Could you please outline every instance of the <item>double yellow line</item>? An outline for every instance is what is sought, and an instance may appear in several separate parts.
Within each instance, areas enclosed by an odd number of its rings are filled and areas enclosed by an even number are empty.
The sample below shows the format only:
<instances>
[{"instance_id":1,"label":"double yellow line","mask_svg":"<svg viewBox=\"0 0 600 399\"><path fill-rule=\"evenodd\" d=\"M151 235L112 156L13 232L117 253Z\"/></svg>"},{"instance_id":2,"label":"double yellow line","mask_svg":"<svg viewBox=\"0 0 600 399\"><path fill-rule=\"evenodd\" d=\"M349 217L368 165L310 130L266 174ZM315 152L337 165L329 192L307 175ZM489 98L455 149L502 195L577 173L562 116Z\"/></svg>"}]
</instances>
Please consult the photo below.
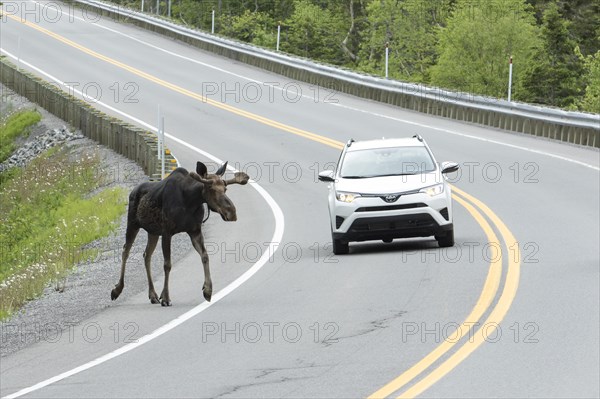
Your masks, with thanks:
<instances>
[{"instance_id":1,"label":"double yellow line","mask_svg":"<svg viewBox=\"0 0 600 399\"><path fill-rule=\"evenodd\" d=\"M514 236L498 216L484 203L460 189L453 187L453 198L463 206L475 219L483 229L489 243L494 244L501 248L501 242L490 224L482 214L482 211L498 230L502 238L508 265L504 287L501 295L485 321L479 322L492 305L500 284L504 257L502 253L492 258L486 279L480 296L472 311L457 329L451 340L445 340L430 353L403 373L369 396L369 399L387 397L404 388L436 363L443 356L456 346L458 347L450 357L432 370L423 375L420 379L397 397L400 398L412 398L418 396L442 378L464 360L493 334L496 328L504 318L514 299L518 287L520 275L520 262L521 256L518 244ZM466 336L470 338L460 346L460 341ZM472 331L477 325L486 326L476 331Z\"/></svg>"},{"instance_id":2,"label":"double yellow line","mask_svg":"<svg viewBox=\"0 0 600 399\"><path fill-rule=\"evenodd\" d=\"M501 281L504 256L501 255L492 259L480 297L471 312L457 330L458 334L453 336L452 342L446 340L421 360L380 389L373 393L369 398L384 398L414 383L398 397L405 398L417 396L443 377L465 359L485 341L490 332L489 328L473 331L476 324L489 312L488 317L482 325L489 326L498 326L505 316L513 301L519 284L520 266L520 252L515 238L500 218L483 203L460 189L453 187L453 198L469 212L483 229L489 243L500 244L500 240L492 227L493 224L500 233L506 253L512 254L507 259L508 266L503 291L495 306L493 306ZM211 99L171 83L94 51L40 26L12 15L7 15L0 10L0 14L21 23L80 51L171 90L223 110L289 133L338 149L344 147L342 142L281 123L264 117ZM455 350L446 360L429 371L440 358L451 351ZM459 344L468 333L471 339Z\"/></svg>"}]
</instances>

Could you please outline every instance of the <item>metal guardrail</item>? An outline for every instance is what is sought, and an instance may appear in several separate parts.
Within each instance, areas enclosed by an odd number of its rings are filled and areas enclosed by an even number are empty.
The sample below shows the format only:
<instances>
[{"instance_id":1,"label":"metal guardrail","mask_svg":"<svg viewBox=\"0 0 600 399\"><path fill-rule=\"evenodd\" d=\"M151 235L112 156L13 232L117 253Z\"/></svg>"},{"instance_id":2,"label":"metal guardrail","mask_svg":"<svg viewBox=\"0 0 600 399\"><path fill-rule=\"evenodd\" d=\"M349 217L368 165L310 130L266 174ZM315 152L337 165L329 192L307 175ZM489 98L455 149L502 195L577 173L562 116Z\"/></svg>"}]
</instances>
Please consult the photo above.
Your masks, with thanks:
<instances>
[{"instance_id":1,"label":"metal guardrail","mask_svg":"<svg viewBox=\"0 0 600 399\"><path fill-rule=\"evenodd\" d=\"M578 112L514 102L460 92L455 92L427 86L395 81L355 72L276 52L191 29L157 17L119 6L112 5L93 0L74 0L78 5L121 21L125 21L182 41L200 48L304 82L330 88L342 92L430 114L483 125L540 136L587 146L600 147L600 114Z\"/></svg>"}]
</instances>

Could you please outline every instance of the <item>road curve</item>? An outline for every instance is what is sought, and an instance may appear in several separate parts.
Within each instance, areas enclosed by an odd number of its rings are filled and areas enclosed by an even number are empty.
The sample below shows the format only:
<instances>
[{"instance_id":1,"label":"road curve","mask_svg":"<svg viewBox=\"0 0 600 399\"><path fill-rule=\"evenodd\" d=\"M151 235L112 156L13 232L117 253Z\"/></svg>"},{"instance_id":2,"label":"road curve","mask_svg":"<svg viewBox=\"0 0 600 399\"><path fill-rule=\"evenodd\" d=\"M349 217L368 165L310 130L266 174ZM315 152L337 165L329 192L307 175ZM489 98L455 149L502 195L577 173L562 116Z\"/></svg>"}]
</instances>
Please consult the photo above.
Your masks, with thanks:
<instances>
[{"instance_id":1,"label":"road curve","mask_svg":"<svg viewBox=\"0 0 600 399\"><path fill-rule=\"evenodd\" d=\"M211 219L209 245L215 290L223 290L266 256L262 269L219 301L165 333L107 361L96 361L155 331L176 318L202 305L200 261L194 253L174 266L172 277L172 309L150 306L145 292L111 307L51 343L49 339L0 360L0 396L10 395L95 361L93 366L26 393L31 397L344 397L389 396L474 397L599 397L599 374L599 155L596 151L436 118L346 96L331 90L313 87L202 52L148 32L75 10L61 3L22 3L2 18L0 46L5 55L18 57L23 68L66 83L108 112L134 122L155 126L158 105L165 117L170 147L184 166L191 169L198 158L211 162L196 147L249 173L281 209L286 224L276 252L272 241L278 224L269 205L259 193L246 187L232 187L229 193L238 208L239 221L232 225ZM352 245L350 256L331 255L325 185L316 182L316 173L336 162L340 145L347 140L418 134L424 136L440 160L459 161L463 171L453 179L457 247L442 251L429 239L398 240L391 244L367 243Z\"/></svg>"}]
</instances>

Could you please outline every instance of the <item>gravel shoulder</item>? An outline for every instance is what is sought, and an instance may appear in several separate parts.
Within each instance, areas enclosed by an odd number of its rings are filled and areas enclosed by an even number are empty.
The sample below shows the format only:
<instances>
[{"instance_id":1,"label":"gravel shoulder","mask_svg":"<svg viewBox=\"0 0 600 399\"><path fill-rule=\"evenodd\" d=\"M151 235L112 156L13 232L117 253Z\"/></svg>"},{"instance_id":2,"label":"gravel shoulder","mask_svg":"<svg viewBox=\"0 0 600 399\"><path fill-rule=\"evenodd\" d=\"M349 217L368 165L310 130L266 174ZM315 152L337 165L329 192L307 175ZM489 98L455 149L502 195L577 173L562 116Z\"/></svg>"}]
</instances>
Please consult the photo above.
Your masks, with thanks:
<instances>
[{"instance_id":1,"label":"gravel shoulder","mask_svg":"<svg viewBox=\"0 0 600 399\"><path fill-rule=\"evenodd\" d=\"M40 297L29 302L18 312L0 324L0 357L4 357L39 341L39 331L48 326L65 330L71 326L81 323L114 304L110 298L110 292L118 280L121 266L121 254L126 228L126 211L124 207L119 226L112 235L89 244L85 247L98 249L98 254L95 259L75 266L70 274L64 279L47 286ZM26 147L40 137L63 135L67 141L62 142L56 141L69 149L70 156L76 157L80 154L92 151L97 153L101 162L100 168L110 176L106 184L102 189L120 186L129 191L139 184L148 180L142 169L134 162L91 140L83 137L80 132L70 130L63 121L0 85L0 119L15 110L23 108L35 108L42 114L42 121L32 129L30 136L19 143L21 149ZM141 230L129 256L126 278L127 289L123 291L120 300L127 298L147 289L147 281L142 257L148 236ZM174 263L186 256L192 248L187 235L176 235L172 241L172 262ZM158 281L162 276L162 252L159 245L153 255L152 269L154 278ZM22 156L28 156L25 151Z\"/></svg>"}]
</instances>

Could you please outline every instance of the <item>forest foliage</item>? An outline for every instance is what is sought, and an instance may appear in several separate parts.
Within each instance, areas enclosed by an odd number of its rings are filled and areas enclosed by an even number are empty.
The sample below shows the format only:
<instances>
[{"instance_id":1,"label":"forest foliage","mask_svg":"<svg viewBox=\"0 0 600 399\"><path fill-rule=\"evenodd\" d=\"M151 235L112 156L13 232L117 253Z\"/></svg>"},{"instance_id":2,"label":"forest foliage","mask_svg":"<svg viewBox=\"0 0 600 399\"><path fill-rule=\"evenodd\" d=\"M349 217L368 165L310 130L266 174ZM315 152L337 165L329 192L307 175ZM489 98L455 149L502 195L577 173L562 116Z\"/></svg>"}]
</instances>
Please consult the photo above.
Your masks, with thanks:
<instances>
[{"instance_id":1,"label":"forest foliage","mask_svg":"<svg viewBox=\"0 0 600 399\"><path fill-rule=\"evenodd\" d=\"M383 76L385 69L385 47L389 50L388 78L506 99L508 88L509 57L513 57L512 100L600 113L600 3L596 0L171 0L171 17L186 25L211 31L213 9L215 13L215 33L275 50L277 39L277 26L281 26L280 51L363 72ZM167 15L167 0L159 0L159 4L148 0L145 12L157 12ZM139 0L114 0L139 9Z\"/></svg>"}]
</instances>

